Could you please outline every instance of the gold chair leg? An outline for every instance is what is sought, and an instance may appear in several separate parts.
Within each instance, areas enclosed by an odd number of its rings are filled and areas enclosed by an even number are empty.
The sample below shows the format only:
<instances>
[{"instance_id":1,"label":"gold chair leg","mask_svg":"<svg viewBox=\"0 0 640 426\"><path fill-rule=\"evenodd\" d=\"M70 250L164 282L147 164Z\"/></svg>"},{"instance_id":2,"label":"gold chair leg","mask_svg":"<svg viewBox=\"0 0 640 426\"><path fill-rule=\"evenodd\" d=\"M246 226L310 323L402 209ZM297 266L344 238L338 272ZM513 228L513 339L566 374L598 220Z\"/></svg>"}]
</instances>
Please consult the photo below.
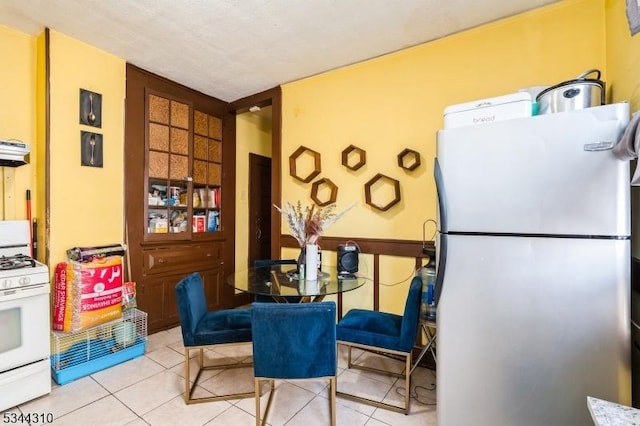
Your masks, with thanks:
<instances>
[{"instance_id":1,"label":"gold chair leg","mask_svg":"<svg viewBox=\"0 0 640 426\"><path fill-rule=\"evenodd\" d=\"M263 426L267 424L267 420L268 416L271 406L273 397L275 390L275 380L271 379L259 378L254 378L254 388L255 392L256 408L256 426ZM261 391L260 389L262 380L268 380L270 385L269 397L267 403L264 414L262 417L262 421L260 421L261 413L260 403Z\"/></svg>"},{"instance_id":2,"label":"gold chair leg","mask_svg":"<svg viewBox=\"0 0 640 426\"><path fill-rule=\"evenodd\" d=\"M405 395L404 402L405 414L409 414L410 400L410 379L412 370L411 367L411 357L412 359L411 353L406 357L405 366Z\"/></svg>"},{"instance_id":3,"label":"gold chair leg","mask_svg":"<svg viewBox=\"0 0 640 426\"><path fill-rule=\"evenodd\" d=\"M270 387L271 387L268 400L263 419L263 421L262 425L266 425L269 412L272 404L273 398L275 391L275 380L271 379L270 381L269 379Z\"/></svg>"},{"instance_id":4,"label":"gold chair leg","mask_svg":"<svg viewBox=\"0 0 640 426\"><path fill-rule=\"evenodd\" d=\"M337 422L336 411L336 389L337 385L336 380L336 376L330 378L330 397L329 399L330 403L331 425L336 426Z\"/></svg>"},{"instance_id":5,"label":"gold chair leg","mask_svg":"<svg viewBox=\"0 0 640 426\"><path fill-rule=\"evenodd\" d=\"M255 402L255 410L256 426L260 426L261 425L260 418L261 411L260 407L261 387L261 383L260 379L255 378L254 380Z\"/></svg>"},{"instance_id":6,"label":"gold chair leg","mask_svg":"<svg viewBox=\"0 0 640 426\"><path fill-rule=\"evenodd\" d=\"M190 394L190 365L189 358L190 350L187 348L185 348L185 388L184 397L185 403L189 404Z\"/></svg>"}]
</instances>

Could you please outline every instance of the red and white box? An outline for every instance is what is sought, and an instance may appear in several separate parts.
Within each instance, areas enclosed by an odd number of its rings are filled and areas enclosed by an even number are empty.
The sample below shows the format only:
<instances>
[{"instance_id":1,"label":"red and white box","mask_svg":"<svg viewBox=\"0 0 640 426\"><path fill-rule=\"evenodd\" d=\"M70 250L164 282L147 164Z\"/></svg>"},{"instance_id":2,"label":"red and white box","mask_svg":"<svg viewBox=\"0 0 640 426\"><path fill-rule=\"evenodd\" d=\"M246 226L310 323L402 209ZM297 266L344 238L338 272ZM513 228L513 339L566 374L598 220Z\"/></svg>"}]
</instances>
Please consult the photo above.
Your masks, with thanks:
<instances>
[{"instance_id":1,"label":"red and white box","mask_svg":"<svg viewBox=\"0 0 640 426\"><path fill-rule=\"evenodd\" d=\"M196 215L192 216L192 231L197 233L198 232L205 232L206 228L206 216L205 216Z\"/></svg>"}]
</instances>

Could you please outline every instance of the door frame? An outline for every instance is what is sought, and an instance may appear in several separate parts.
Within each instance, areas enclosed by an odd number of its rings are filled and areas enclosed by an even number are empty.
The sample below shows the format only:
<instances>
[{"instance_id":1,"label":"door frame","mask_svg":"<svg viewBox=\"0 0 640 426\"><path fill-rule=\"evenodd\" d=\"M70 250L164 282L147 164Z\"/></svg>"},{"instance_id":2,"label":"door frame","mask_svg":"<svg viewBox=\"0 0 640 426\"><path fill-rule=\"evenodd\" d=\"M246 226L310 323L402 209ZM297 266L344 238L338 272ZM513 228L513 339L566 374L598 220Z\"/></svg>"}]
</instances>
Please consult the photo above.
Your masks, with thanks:
<instances>
[{"instance_id":1,"label":"door frame","mask_svg":"<svg viewBox=\"0 0 640 426\"><path fill-rule=\"evenodd\" d=\"M249 111L250 108L255 106L262 107L271 106L272 110L271 157L272 162L271 181L271 204L281 206L282 177L282 142L281 138L282 132L282 94L281 87L277 86L269 90L240 99L230 103L230 108L229 113L236 115ZM281 234L281 219L277 209L272 209L271 216L271 258L280 258Z\"/></svg>"}]
</instances>

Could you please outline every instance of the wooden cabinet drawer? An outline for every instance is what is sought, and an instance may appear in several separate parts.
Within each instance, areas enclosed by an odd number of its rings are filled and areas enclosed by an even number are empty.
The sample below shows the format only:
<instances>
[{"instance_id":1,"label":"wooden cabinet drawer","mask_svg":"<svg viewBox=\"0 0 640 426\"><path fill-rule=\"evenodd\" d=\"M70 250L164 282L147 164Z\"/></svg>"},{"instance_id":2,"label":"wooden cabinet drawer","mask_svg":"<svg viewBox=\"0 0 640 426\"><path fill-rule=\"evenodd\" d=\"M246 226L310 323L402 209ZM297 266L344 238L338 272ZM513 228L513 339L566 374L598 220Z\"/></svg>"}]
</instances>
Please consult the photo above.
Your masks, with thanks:
<instances>
[{"instance_id":1,"label":"wooden cabinet drawer","mask_svg":"<svg viewBox=\"0 0 640 426\"><path fill-rule=\"evenodd\" d=\"M151 275L167 273L173 273L182 271L187 272L192 272L196 270L207 269L214 267L220 264L222 256L222 243L212 243L208 244L202 244L178 246L164 248L148 249L143 252L143 275Z\"/></svg>"}]
</instances>

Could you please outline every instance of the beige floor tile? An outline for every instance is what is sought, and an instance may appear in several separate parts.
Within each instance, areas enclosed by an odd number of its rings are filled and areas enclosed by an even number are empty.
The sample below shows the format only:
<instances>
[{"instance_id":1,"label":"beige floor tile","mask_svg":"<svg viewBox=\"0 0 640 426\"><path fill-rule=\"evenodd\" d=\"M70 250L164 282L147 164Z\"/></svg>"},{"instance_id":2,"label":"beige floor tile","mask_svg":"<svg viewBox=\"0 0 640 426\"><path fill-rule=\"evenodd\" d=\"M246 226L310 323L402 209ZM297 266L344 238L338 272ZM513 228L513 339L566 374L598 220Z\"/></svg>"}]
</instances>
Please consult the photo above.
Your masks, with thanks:
<instances>
[{"instance_id":1,"label":"beige floor tile","mask_svg":"<svg viewBox=\"0 0 640 426\"><path fill-rule=\"evenodd\" d=\"M370 378L363 374L359 374L351 370L344 370L339 375L337 380L338 386L338 391L364 397L376 401L383 401L391 389L392 385L376 380ZM357 411L369 416L373 413L375 407L362 403L339 397L343 404Z\"/></svg>"},{"instance_id":2,"label":"beige floor tile","mask_svg":"<svg viewBox=\"0 0 640 426\"><path fill-rule=\"evenodd\" d=\"M202 383L219 374L225 370L221 369L215 369L211 370L203 370L200 376L199 383ZM189 370L190 381L193 382L194 381L199 369L199 366L197 358L193 357L190 360L190 372ZM181 362L168 370L178 375L183 378L185 374L184 357L183 357ZM222 364L224 360L214 359L213 360L205 355L205 366L210 365Z\"/></svg>"},{"instance_id":3,"label":"beige floor tile","mask_svg":"<svg viewBox=\"0 0 640 426\"><path fill-rule=\"evenodd\" d=\"M184 352L182 351L178 352L168 347L164 347L151 352L148 352L144 355L166 368L170 368L182 363L184 360Z\"/></svg>"},{"instance_id":4,"label":"beige floor tile","mask_svg":"<svg viewBox=\"0 0 640 426\"><path fill-rule=\"evenodd\" d=\"M404 371L405 363L401 361L380 355L365 352L358 356L355 362L360 365L392 372L398 374L402 373ZM344 368L354 373L363 375L371 379L383 382L389 385L393 385L398 379L397 377L385 374L362 370L355 368L347 369L347 365L345 362Z\"/></svg>"},{"instance_id":5,"label":"beige floor tile","mask_svg":"<svg viewBox=\"0 0 640 426\"><path fill-rule=\"evenodd\" d=\"M300 387L316 394L324 394L326 391L327 395L329 391L329 379L297 379L287 381L296 386Z\"/></svg>"},{"instance_id":6,"label":"beige floor tile","mask_svg":"<svg viewBox=\"0 0 640 426\"><path fill-rule=\"evenodd\" d=\"M216 395L223 395L249 392L253 392L254 386L253 369L250 367L244 367L242 368L235 368L223 370L220 370L220 373L206 380L199 383L202 387Z\"/></svg>"},{"instance_id":7,"label":"beige floor tile","mask_svg":"<svg viewBox=\"0 0 640 426\"><path fill-rule=\"evenodd\" d=\"M181 341L182 341L182 330L180 326L177 326L168 330L167 329L167 333L174 336Z\"/></svg>"},{"instance_id":8,"label":"beige floor tile","mask_svg":"<svg viewBox=\"0 0 640 426\"><path fill-rule=\"evenodd\" d=\"M412 393L419 402L428 405L436 405L436 377L434 371L424 368L420 368L413 371L411 383Z\"/></svg>"},{"instance_id":9,"label":"beige floor tile","mask_svg":"<svg viewBox=\"0 0 640 426\"><path fill-rule=\"evenodd\" d=\"M124 403L138 415L142 416L179 395L182 395L183 389L183 382L181 377L169 371L166 370L136 383L115 393L114 396Z\"/></svg>"},{"instance_id":10,"label":"beige floor tile","mask_svg":"<svg viewBox=\"0 0 640 426\"><path fill-rule=\"evenodd\" d=\"M226 357L233 358L237 358L240 362L248 358L253 356L253 350L252 343L248 343L243 343L223 345L217 345L213 348L211 350Z\"/></svg>"},{"instance_id":11,"label":"beige floor tile","mask_svg":"<svg viewBox=\"0 0 640 426\"><path fill-rule=\"evenodd\" d=\"M145 356L142 356L93 374L92 377L110 392L113 393L147 378L159 373L164 370L163 366Z\"/></svg>"},{"instance_id":12,"label":"beige floor tile","mask_svg":"<svg viewBox=\"0 0 640 426\"><path fill-rule=\"evenodd\" d=\"M109 394L105 389L90 377L84 377L62 386L52 389L51 393L19 406L19 409L24 413L34 412L39 413L52 413L56 419L79 408L105 397Z\"/></svg>"},{"instance_id":13,"label":"beige floor tile","mask_svg":"<svg viewBox=\"0 0 640 426\"><path fill-rule=\"evenodd\" d=\"M435 378L430 370L423 369L416 370L412 376L410 395L410 411L408 416L403 414L380 408L376 409L372 417L383 422L400 426L423 425L431 426L436 424L436 397L435 386L424 386L415 382L434 380L435 382ZM395 405L400 405L404 404L404 381L400 381L389 393L383 402Z\"/></svg>"},{"instance_id":14,"label":"beige floor tile","mask_svg":"<svg viewBox=\"0 0 640 426\"><path fill-rule=\"evenodd\" d=\"M435 406L425 406L412 401L409 415L405 415L394 411L377 408L373 414L372 418L387 424L395 426L435 426L437 419Z\"/></svg>"},{"instance_id":15,"label":"beige floor tile","mask_svg":"<svg viewBox=\"0 0 640 426\"><path fill-rule=\"evenodd\" d=\"M149 335L147 341L146 351L149 352L162 348L179 341L182 342L182 338L181 334L177 333L173 329L170 331L162 331Z\"/></svg>"},{"instance_id":16,"label":"beige floor tile","mask_svg":"<svg viewBox=\"0 0 640 426\"><path fill-rule=\"evenodd\" d=\"M184 346L182 338L180 338L181 339L166 346L184 356ZM196 356L197 352L196 351L192 351L190 355L192 357Z\"/></svg>"},{"instance_id":17,"label":"beige floor tile","mask_svg":"<svg viewBox=\"0 0 640 426\"><path fill-rule=\"evenodd\" d=\"M387 423L385 423L374 418L370 418L368 422L367 421L367 426L389 426L389 424Z\"/></svg>"},{"instance_id":18,"label":"beige floor tile","mask_svg":"<svg viewBox=\"0 0 640 426\"><path fill-rule=\"evenodd\" d=\"M206 426L255 426L255 417L251 414L232 405L231 407L216 417L206 424Z\"/></svg>"},{"instance_id":19,"label":"beige floor tile","mask_svg":"<svg viewBox=\"0 0 640 426\"><path fill-rule=\"evenodd\" d=\"M203 425L210 421L231 407L231 404L225 401L201 403L187 405L181 395L158 407L143 416L143 418L149 425L156 426L166 426L183 425L194 426Z\"/></svg>"},{"instance_id":20,"label":"beige floor tile","mask_svg":"<svg viewBox=\"0 0 640 426\"><path fill-rule=\"evenodd\" d=\"M285 381L276 381L275 391L272 404L267 421L272 426L284 424L313 400L316 396L315 394ZM236 406L250 413L255 414L255 401L252 397L238 402ZM265 391L261 397L261 414L264 414L269 396L269 393ZM328 404L327 407L327 416L328 414ZM265 386L265 390L269 388Z\"/></svg>"},{"instance_id":21,"label":"beige floor tile","mask_svg":"<svg viewBox=\"0 0 640 426\"><path fill-rule=\"evenodd\" d=\"M325 426L329 424L330 420L329 402L328 397L318 395L307 405L305 406L297 413L293 417L287 424L287 426ZM337 425L361 426L367 424L369 417L350 408L342 404L340 399L336 401L336 415Z\"/></svg>"},{"instance_id":22,"label":"beige floor tile","mask_svg":"<svg viewBox=\"0 0 640 426\"><path fill-rule=\"evenodd\" d=\"M141 419L142 418L137 418L137 419L131 422L126 424L126 426L148 426L148 423Z\"/></svg>"},{"instance_id":23,"label":"beige floor tile","mask_svg":"<svg viewBox=\"0 0 640 426\"><path fill-rule=\"evenodd\" d=\"M98 424L102 426L122 426L138 419L136 415L123 404L111 395L108 396L67 414L55 420L55 426L74 426L81 425Z\"/></svg>"}]
</instances>

